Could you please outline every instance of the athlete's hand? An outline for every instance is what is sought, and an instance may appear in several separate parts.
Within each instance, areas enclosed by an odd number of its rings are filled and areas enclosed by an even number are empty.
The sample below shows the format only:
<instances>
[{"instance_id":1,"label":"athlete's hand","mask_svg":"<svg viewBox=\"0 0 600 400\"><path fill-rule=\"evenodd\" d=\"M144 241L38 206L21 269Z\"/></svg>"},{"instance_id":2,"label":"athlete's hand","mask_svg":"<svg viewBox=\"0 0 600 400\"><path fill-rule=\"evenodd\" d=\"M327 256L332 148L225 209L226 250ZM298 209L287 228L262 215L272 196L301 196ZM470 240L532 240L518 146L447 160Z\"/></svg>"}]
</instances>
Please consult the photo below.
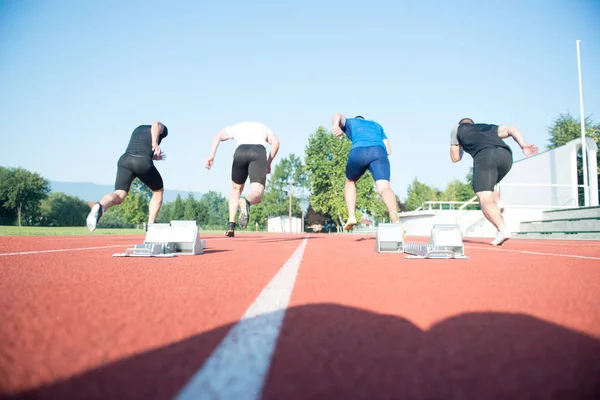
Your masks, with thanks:
<instances>
[{"instance_id":1,"label":"athlete's hand","mask_svg":"<svg viewBox=\"0 0 600 400\"><path fill-rule=\"evenodd\" d=\"M271 173L271 164L272 163L268 162L266 168L266 173L269 174Z\"/></svg>"},{"instance_id":2,"label":"athlete's hand","mask_svg":"<svg viewBox=\"0 0 600 400\"><path fill-rule=\"evenodd\" d=\"M166 153L162 152L157 156L158 155L153 155L152 159L157 161L161 160L165 160L166 158Z\"/></svg>"},{"instance_id":3,"label":"athlete's hand","mask_svg":"<svg viewBox=\"0 0 600 400\"><path fill-rule=\"evenodd\" d=\"M161 154L161 150L158 144L157 143L153 143L152 145L152 149L154 153L154 156L159 156Z\"/></svg>"},{"instance_id":4,"label":"athlete's hand","mask_svg":"<svg viewBox=\"0 0 600 400\"><path fill-rule=\"evenodd\" d=\"M530 155L537 154L539 149L538 148L538 147L532 144L530 144L522 147L523 152L526 157L529 157Z\"/></svg>"},{"instance_id":5,"label":"athlete's hand","mask_svg":"<svg viewBox=\"0 0 600 400\"><path fill-rule=\"evenodd\" d=\"M332 130L334 135L339 138L341 138L343 135L344 134L342 130L339 126L334 126Z\"/></svg>"},{"instance_id":6,"label":"athlete's hand","mask_svg":"<svg viewBox=\"0 0 600 400\"><path fill-rule=\"evenodd\" d=\"M205 168L206 168L210 170L211 166L212 167L214 159L214 157L208 157L205 162Z\"/></svg>"}]
</instances>

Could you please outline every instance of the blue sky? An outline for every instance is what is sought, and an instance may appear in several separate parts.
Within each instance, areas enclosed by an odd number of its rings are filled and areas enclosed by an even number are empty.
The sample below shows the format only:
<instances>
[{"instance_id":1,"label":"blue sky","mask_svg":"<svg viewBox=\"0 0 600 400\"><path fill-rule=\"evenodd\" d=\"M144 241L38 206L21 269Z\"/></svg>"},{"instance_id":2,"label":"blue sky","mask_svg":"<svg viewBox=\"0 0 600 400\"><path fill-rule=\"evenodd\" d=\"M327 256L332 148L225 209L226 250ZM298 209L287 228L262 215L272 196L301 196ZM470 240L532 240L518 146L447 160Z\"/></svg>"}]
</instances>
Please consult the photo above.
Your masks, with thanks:
<instances>
[{"instance_id":1,"label":"blue sky","mask_svg":"<svg viewBox=\"0 0 600 400\"><path fill-rule=\"evenodd\" d=\"M585 114L600 122L600 2L596 0L532 1L323 1L185 1L34 1L0 0L0 116L4 166L20 166L37 172L51 180L113 184L118 160L135 126L159 120L168 125L170 134L161 146L169 159L157 163L168 189L228 193L234 142L222 142L212 171L203 168L213 135L224 126L248 120L263 122L274 130L282 140L278 159L292 153L303 155L308 136L321 124L330 129L332 113L338 111L350 116L361 114L382 124L392 142L392 186L402 199L413 177L442 189L454 178L464 179L472 160L467 156L457 165L449 159L449 130L461 117L469 116L477 122L517 125L530 143L546 148L549 127L558 114L569 111L579 117L576 40L581 40ZM512 142L516 160L522 157L518 147Z\"/></svg>"}]
</instances>

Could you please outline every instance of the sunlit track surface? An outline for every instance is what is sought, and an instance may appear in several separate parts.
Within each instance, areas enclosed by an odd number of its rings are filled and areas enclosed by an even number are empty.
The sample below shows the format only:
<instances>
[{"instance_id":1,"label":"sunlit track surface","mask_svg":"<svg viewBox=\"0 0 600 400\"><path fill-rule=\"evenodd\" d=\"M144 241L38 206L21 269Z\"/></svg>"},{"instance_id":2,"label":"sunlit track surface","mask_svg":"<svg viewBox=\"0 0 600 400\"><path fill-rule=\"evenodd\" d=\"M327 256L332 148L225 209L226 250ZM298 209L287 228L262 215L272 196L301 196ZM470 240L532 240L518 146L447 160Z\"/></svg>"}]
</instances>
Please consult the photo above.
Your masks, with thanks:
<instances>
[{"instance_id":1,"label":"sunlit track surface","mask_svg":"<svg viewBox=\"0 0 600 400\"><path fill-rule=\"evenodd\" d=\"M114 258L110 255L142 241L144 236L0 238L0 253L27 253L0 257L0 391L9 397L51 399L110 399L233 398L231 387L241 389L236 398L300 399L459 398L495 399L548 398L591 398L600 396L600 260L600 242L531 241L511 239L502 247L491 247L482 239L465 239L467 260L406 260L402 254L375 254L373 236L250 234L231 239L218 235L207 235L207 254L166 259ZM242 356L236 363L267 366L263 374L231 375L231 368L217 368L213 358L228 351ZM207 370L213 382L229 378L229 383L194 392L192 381ZM281 297L287 284L292 295ZM272 340L273 352L264 351ZM426 238L408 238L426 243Z\"/></svg>"}]
</instances>

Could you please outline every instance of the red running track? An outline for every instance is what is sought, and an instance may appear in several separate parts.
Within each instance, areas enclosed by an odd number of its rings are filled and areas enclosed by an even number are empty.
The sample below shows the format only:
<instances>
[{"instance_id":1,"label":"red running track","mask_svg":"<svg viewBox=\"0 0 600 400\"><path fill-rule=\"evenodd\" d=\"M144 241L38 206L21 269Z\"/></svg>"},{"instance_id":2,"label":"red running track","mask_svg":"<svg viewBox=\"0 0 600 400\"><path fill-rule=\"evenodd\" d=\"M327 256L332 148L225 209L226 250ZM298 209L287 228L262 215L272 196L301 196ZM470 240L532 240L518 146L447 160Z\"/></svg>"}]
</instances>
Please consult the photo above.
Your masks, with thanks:
<instances>
[{"instance_id":1,"label":"red running track","mask_svg":"<svg viewBox=\"0 0 600 400\"><path fill-rule=\"evenodd\" d=\"M489 246L485 240L466 239L468 260L406 260L402 254L374 254L374 237L352 235L310 235L307 242L273 354L261 386L262 399L294 399L465 398L474 399L600 398L600 243L512 240L499 248ZM0 237L0 392L9 398L72 399L173 399L200 368L303 241L303 235L252 234L229 239L219 236L206 237L209 247L204 255L167 259L111 258L141 237ZM54 250L62 251L6 255L10 253Z\"/></svg>"}]
</instances>

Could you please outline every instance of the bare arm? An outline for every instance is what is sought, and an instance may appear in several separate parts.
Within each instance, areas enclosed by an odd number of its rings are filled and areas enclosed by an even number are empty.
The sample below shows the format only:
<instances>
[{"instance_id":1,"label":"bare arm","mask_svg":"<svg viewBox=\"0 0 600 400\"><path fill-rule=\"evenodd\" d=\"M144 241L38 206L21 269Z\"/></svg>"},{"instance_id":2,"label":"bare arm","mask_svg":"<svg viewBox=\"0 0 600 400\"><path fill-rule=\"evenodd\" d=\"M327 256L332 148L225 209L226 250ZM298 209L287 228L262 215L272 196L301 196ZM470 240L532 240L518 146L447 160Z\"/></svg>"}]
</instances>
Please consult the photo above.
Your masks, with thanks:
<instances>
[{"instance_id":1,"label":"bare arm","mask_svg":"<svg viewBox=\"0 0 600 400\"><path fill-rule=\"evenodd\" d=\"M159 156L161 152L158 142L158 139L161 133L163 132L164 126L163 124L157 121L154 121L151 126L152 149L154 152L154 156Z\"/></svg>"},{"instance_id":2,"label":"bare arm","mask_svg":"<svg viewBox=\"0 0 600 400\"><path fill-rule=\"evenodd\" d=\"M345 127L346 123L346 119L343 114L339 113L335 113L332 118L332 121L333 127L332 131L334 135L340 138L342 138L343 134L344 134L342 128Z\"/></svg>"},{"instance_id":3,"label":"bare arm","mask_svg":"<svg viewBox=\"0 0 600 400\"><path fill-rule=\"evenodd\" d=\"M211 145L211 151L209 156L206 161L206 168L210 169L212 165L219 145L221 141L224 141L229 140L229 135L224 129L220 131L213 137L213 139Z\"/></svg>"},{"instance_id":4,"label":"bare arm","mask_svg":"<svg viewBox=\"0 0 600 400\"><path fill-rule=\"evenodd\" d=\"M334 127L337 126L341 128L345 126L346 120L343 114L339 113L335 113L333 116L332 121Z\"/></svg>"},{"instance_id":5,"label":"bare arm","mask_svg":"<svg viewBox=\"0 0 600 400\"><path fill-rule=\"evenodd\" d=\"M450 154L451 160L455 163L460 162L464 153L464 152L461 145L451 145L450 150Z\"/></svg>"},{"instance_id":6,"label":"bare arm","mask_svg":"<svg viewBox=\"0 0 600 400\"><path fill-rule=\"evenodd\" d=\"M528 145L519 129L513 126L508 126L502 125L498 127L498 136L503 139L511 137L515 140L522 149L527 158L529 155L536 154L538 151L537 145L529 144Z\"/></svg>"},{"instance_id":7,"label":"bare arm","mask_svg":"<svg viewBox=\"0 0 600 400\"><path fill-rule=\"evenodd\" d=\"M509 136L513 138L519 145L521 148L527 144L521 132L517 128L513 126L508 126L502 125L498 127L498 136L503 139L508 138Z\"/></svg>"},{"instance_id":8,"label":"bare arm","mask_svg":"<svg viewBox=\"0 0 600 400\"><path fill-rule=\"evenodd\" d=\"M278 137L273 133L268 133L267 137L267 141L271 146L269 157L267 163L267 172L270 173L272 161L273 161L278 152L280 144L279 141Z\"/></svg>"}]
</instances>

